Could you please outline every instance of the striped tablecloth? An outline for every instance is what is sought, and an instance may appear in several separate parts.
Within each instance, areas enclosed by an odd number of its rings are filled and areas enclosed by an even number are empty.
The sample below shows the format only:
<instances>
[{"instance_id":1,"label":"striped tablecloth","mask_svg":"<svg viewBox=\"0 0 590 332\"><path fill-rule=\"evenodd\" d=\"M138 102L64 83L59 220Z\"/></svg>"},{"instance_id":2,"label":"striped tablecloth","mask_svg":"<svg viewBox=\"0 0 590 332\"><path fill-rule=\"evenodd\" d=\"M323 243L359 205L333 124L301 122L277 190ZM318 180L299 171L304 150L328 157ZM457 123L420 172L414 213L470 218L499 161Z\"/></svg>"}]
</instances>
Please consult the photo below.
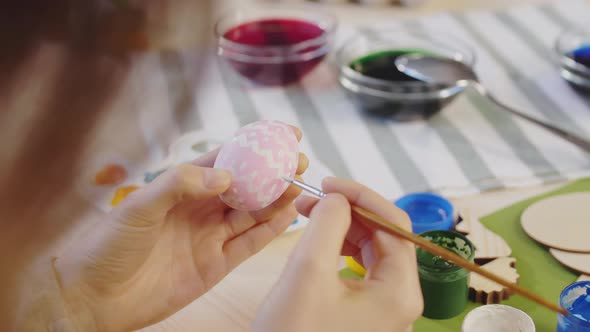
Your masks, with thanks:
<instances>
[{"instance_id":1,"label":"striped tablecloth","mask_svg":"<svg viewBox=\"0 0 590 332\"><path fill-rule=\"evenodd\" d=\"M173 82L169 100L144 100L155 114L163 114L155 109L163 107L184 107L191 110L180 125L179 132L204 129L229 137L238 127L260 119L276 119L299 126L305 134L301 146L313 161L320 160L339 176L354 179L371 187L387 197L394 198L408 192L437 191L450 197L471 194L494 189L525 186L566 179L574 179L590 175L590 157L575 147L545 131L498 110L474 92L467 92L429 121L402 123L371 118L356 108L337 83L337 74L329 62L323 63L300 83L283 88L247 87L231 69L212 55L203 65L196 100L187 100L182 85ZM590 9L582 0L564 0L556 4L539 7L516 7L507 11L477 11L462 13L444 13L408 21L376 23L368 27L341 26L338 41L357 31L394 26L404 29L422 30L453 35L472 46L477 56L476 69L484 84L501 100L535 116L586 137L590 137L590 97L578 94L560 78L554 56L553 45L560 32L572 25L587 25L590 20ZM159 60L166 72L182 70L190 61L189 57L176 59L160 56ZM158 145L157 136L145 134ZM149 131L150 124L144 120L143 126Z\"/></svg>"}]
</instances>

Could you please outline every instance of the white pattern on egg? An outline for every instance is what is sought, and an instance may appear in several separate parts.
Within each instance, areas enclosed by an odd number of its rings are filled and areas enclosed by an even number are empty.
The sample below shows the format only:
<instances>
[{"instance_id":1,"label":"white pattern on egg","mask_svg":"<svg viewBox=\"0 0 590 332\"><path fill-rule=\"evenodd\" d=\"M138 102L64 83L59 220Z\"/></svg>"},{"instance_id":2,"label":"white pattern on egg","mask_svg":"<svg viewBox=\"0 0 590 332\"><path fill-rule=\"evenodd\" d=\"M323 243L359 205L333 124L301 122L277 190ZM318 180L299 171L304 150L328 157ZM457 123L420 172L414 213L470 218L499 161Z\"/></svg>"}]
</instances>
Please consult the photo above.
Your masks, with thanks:
<instances>
[{"instance_id":1,"label":"white pattern on egg","mask_svg":"<svg viewBox=\"0 0 590 332\"><path fill-rule=\"evenodd\" d=\"M249 125L239 130L231 140L223 146L215 163L215 167L228 169L233 175L232 188L242 188L238 191L232 189L220 196L227 204L237 209L246 210L256 210L268 206L282 194L288 187L288 183L283 181L281 177L293 177L296 171L298 156L298 144L297 139L291 128L287 125L277 121L264 120Z\"/></svg>"}]
</instances>

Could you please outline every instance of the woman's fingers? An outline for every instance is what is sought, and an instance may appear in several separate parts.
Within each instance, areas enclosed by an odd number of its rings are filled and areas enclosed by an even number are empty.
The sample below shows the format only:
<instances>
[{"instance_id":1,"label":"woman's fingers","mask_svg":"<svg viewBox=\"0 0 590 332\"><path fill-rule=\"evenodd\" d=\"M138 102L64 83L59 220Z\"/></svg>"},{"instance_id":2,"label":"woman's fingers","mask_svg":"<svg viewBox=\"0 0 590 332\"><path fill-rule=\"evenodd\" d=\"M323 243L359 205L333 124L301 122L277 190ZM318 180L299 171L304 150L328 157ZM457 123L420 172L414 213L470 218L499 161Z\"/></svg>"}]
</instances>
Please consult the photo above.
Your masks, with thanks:
<instances>
[{"instance_id":1,"label":"woman's fingers","mask_svg":"<svg viewBox=\"0 0 590 332\"><path fill-rule=\"evenodd\" d=\"M360 248L372 235L373 231L363 224L355 221L353 219L346 237L346 242L343 248L343 255L353 255L357 253ZM309 196L301 196L296 200L295 205L299 213L309 218L310 213L314 206L318 203L319 199Z\"/></svg>"},{"instance_id":2,"label":"woman's fingers","mask_svg":"<svg viewBox=\"0 0 590 332\"><path fill-rule=\"evenodd\" d=\"M317 203L313 208L310 214L310 222L306 228L304 233L294 252L292 262L292 268L302 273L311 272L309 273L318 272L321 266L321 271L336 277L335 271L337 270L338 260L345 240L345 236L351 223L350 214L350 206L345 197L339 194L329 194L328 196Z\"/></svg>"},{"instance_id":3,"label":"woman's fingers","mask_svg":"<svg viewBox=\"0 0 590 332\"><path fill-rule=\"evenodd\" d=\"M152 220L163 220L163 217L177 204L189 200L210 198L220 194L229 188L231 181L231 176L229 172L222 170L200 167L190 164L182 164L164 172L149 184L129 195L113 212L128 216L153 216ZM131 218L134 220L139 218Z\"/></svg>"},{"instance_id":4,"label":"woman's fingers","mask_svg":"<svg viewBox=\"0 0 590 332\"><path fill-rule=\"evenodd\" d=\"M309 165L309 160L307 156L303 153L299 153L298 164L296 174L300 175L304 173L307 169Z\"/></svg>"},{"instance_id":5,"label":"woman's fingers","mask_svg":"<svg viewBox=\"0 0 590 332\"><path fill-rule=\"evenodd\" d=\"M204 154L192 161L191 164L202 167L213 167L214 164L218 154L221 148L217 148Z\"/></svg>"},{"instance_id":6,"label":"woman's fingers","mask_svg":"<svg viewBox=\"0 0 590 332\"><path fill-rule=\"evenodd\" d=\"M301 129L295 126L289 125L296 136L298 141L300 141L302 137L302 133Z\"/></svg>"},{"instance_id":7,"label":"woman's fingers","mask_svg":"<svg viewBox=\"0 0 590 332\"><path fill-rule=\"evenodd\" d=\"M286 230L287 228L297 216L296 210L292 207L288 207L281 211L272 219L267 222L254 224L250 227L225 243L223 247L223 252L227 258L230 269L232 269L248 258L255 254L263 248L271 241ZM235 210L231 212L240 212Z\"/></svg>"},{"instance_id":8,"label":"woman's fingers","mask_svg":"<svg viewBox=\"0 0 590 332\"><path fill-rule=\"evenodd\" d=\"M313 208L319 201L319 199L317 198L305 195L300 195L295 202L295 206L298 212L303 215L307 217L309 217L310 213Z\"/></svg>"},{"instance_id":9,"label":"woman's fingers","mask_svg":"<svg viewBox=\"0 0 590 332\"><path fill-rule=\"evenodd\" d=\"M268 220L272 218L275 214L289 206L292 205L293 201L302 193L302 189L294 185L289 185L286 191L275 201L270 205L263 209L256 211L250 212L251 216L259 222L263 222ZM302 180L300 176L294 177L298 180Z\"/></svg>"},{"instance_id":10,"label":"woman's fingers","mask_svg":"<svg viewBox=\"0 0 590 332\"><path fill-rule=\"evenodd\" d=\"M348 180L331 177L324 179L322 186L324 191L328 193L333 192L337 192L347 197L351 204L362 208L378 215L381 217L393 222L411 232L411 223L409 218L406 213L377 193L370 189L358 183Z\"/></svg>"}]
</instances>

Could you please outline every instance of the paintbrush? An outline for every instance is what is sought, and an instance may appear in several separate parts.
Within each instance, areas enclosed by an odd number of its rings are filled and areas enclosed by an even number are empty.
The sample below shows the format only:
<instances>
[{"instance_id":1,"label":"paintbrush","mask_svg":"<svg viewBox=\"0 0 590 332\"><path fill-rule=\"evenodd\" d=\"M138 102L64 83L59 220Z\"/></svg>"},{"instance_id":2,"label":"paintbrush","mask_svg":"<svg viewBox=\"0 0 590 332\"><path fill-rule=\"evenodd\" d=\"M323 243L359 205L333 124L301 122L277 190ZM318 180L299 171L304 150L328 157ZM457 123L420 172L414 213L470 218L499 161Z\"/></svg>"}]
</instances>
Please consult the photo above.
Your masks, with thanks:
<instances>
[{"instance_id":1,"label":"paintbrush","mask_svg":"<svg viewBox=\"0 0 590 332\"><path fill-rule=\"evenodd\" d=\"M568 312L563 308L554 304L535 294L487 270L483 269L478 265L467 260L452 251L438 245L410 232L391 222L375 214L357 206L351 206L352 213L363 222L371 226L376 227L409 241L420 247L424 250L432 254L440 257L452 263L465 269L478 274L503 286L513 292L521 295L557 313L568 316ZM297 186L319 198L324 198L327 194L319 189L297 180L289 178L284 178L285 181Z\"/></svg>"}]
</instances>

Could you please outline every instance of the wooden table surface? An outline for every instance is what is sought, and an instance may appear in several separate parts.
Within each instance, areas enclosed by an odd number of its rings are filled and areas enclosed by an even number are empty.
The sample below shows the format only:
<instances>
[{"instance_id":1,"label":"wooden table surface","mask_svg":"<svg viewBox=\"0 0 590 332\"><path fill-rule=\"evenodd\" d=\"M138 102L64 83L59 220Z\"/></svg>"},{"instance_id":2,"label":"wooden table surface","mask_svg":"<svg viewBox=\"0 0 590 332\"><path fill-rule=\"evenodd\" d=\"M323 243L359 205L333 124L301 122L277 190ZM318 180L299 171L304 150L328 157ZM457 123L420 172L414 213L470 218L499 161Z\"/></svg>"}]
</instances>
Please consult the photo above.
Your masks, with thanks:
<instances>
[{"instance_id":1,"label":"wooden table surface","mask_svg":"<svg viewBox=\"0 0 590 332\"><path fill-rule=\"evenodd\" d=\"M280 273L290 252L301 235L301 231L285 234L274 241L261 252L244 263L207 294L168 319L144 330L149 331L247 331L252 320L255 316L257 308L273 285ZM430 0L417 7L381 6L377 7L354 4L326 4L331 12L335 14L342 23L361 24L373 21L405 17L413 17L446 10L459 10L481 8L504 8L516 2L509 0L497 0L493 1L479 0ZM454 202L459 208L468 207L473 214L482 216L515 202L556 188L562 184L553 184L532 188L492 192L458 199ZM227 0L220 3L216 11L221 12L233 8L246 8L252 6L259 6L261 2L244 0ZM292 0L290 1L270 1L262 2L265 5L279 6L298 5L305 2ZM518 4L532 3L531 4L550 2L546 0L520 0Z\"/></svg>"}]
</instances>

